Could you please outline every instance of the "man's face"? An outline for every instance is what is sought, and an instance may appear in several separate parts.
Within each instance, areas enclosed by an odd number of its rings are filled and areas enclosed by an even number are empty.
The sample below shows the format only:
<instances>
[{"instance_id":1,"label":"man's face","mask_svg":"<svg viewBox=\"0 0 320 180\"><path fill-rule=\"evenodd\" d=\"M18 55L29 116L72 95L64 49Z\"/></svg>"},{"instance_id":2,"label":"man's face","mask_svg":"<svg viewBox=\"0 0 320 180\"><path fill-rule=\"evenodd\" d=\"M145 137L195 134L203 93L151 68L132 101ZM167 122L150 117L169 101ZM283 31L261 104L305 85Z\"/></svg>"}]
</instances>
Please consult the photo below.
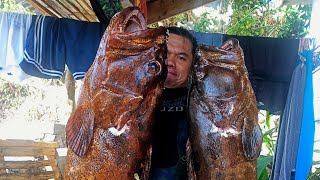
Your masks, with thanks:
<instances>
[{"instance_id":1,"label":"man's face","mask_svg":"<svg viewBox=\"0 0 320 180\"><path fill-rule=\"evenodd\" d=\"M190 40L182 36L171 33L169 35L168 42L167 47L168 45L168 72L167 77L165 81L165 87L168 88L177 88L185 86L187 83L190 70L192 62L193 55L192 54L192 44Z\"/></svg>"}]
</instances>

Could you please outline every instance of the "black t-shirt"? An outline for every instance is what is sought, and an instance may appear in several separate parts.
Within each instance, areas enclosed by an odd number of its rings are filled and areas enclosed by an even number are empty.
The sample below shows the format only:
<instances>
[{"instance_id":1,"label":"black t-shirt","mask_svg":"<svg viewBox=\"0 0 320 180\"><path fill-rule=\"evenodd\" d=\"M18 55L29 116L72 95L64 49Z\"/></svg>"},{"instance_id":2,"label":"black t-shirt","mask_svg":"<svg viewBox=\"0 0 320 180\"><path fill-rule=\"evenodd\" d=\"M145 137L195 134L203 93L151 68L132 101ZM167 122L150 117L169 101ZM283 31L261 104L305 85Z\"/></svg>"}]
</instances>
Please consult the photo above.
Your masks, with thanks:
<instances>
[{"instance_id":1,"label":"black t-shirt","mask_svg":"<svg viewBox=\"0 0 320 180\"><path fill-rule=\"evenodd\" d=\"M185 155L185 147L187 139L187 102L187 98L188 88L179 88L177 89L165 89L161 98L159 106L156 112L156 120L153 133L152 164L152 166L159 168L165 168L174 166L178 163L180 158Z\"/></svg>"}]
</instances>

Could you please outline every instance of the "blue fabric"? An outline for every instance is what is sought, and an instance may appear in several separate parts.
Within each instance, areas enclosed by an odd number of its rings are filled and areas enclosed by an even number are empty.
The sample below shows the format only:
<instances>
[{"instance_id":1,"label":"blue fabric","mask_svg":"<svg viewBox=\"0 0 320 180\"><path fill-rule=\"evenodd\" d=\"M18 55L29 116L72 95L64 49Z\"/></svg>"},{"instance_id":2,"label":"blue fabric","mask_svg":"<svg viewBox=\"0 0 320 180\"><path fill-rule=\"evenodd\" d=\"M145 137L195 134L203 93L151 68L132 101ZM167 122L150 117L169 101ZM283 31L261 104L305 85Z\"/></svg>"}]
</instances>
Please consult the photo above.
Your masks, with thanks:
<instances>
[{"instance_id":1,"label":"blue fabric","mask_svg":"<svg viewBox=\"0 0 320 180\"><path fill-rule=\"evenodd\" d=\"M303 51L303 55L306 59L307 72L306 83L304 94L304 102L303 111L302 124L299 143L298 154L296 165L296 169L295 180L303 180L307 179L307 177L311 169L314 144L314 138L315 128L314 115L313 98L313 94L312 71L312 51L310 50Z\"/></svg>"},{"instance_id":2,"label":"blue fabric","mask_svg":"<svg viewBox=\"0 0 320 180\"><path fill-rule=\"evenodd\" d=\"M266 110L273 114L282 114L285 107L288 92L292 73L299 63L296 60L298 56L296 52L298 52L300 39L278 38L256 37L247 36L225 35L227 34L209 33L196 32L190 31L197 40L199 44L204 44L217 46L221 46L223 42L231 38L235 38L239 40L240 45L244 52L245 64L249 74L249 79L255 93L258 104L258 108Z\"/></svg>"},{"instance_id":3,"label":"blue fabric","mask_svg":"<svg viewBox=\"0 0 320 180\"><path fill-rule=\"evenodd\" d=\"M96 55L101 38L106 28L106 25L94 22L86 22L63 18L59 18L44 16L35 16L32 23L27 37L25 50L24 51L24 58L20 65L24 72L30 75L42 78L54 79L63 77L66 64L76 80L83 78L90 67Z\"/></svg>"},{"instance_id":4,"label":"blue fabric","mask_svg":"<svg viewBox=\"0 0 320 180\"><path fill-rule=\"evenodd\" d=\"M301 127L302 121L304 94L306 79L306 65L301 64L296 67L293 73L291 80L288 94L284 111L281 117L280 125L279 130L276 147L275 153L273 161L272 173L270 179L273 180L283 179L285 180L290 179L291 172L295 172L299 141Z\"/></svg>"},{"instance_id":5,"label":"blue fabric","mask_svg":"<svg viewBox=\"0 0 320 180\"><path fill-rule=\"evenodd\" d=\"M197 39L198 44L205 44L215 46L221 46L223 43L223 36L224 36L223 34L213 33L209 33L195 32L191 32L193 36Z\"/></svg>"},{"instance_id":6,"label":"blue fabric","mask_svg":"<svg viewBox=\"0 0 320 180\"><path fill-rule=\"evenodd\" d=\"M33 19L26 41L26 46L24 52L24 58L20 65L20 66L24 72L30 75L43 78L61 78L64 72L65 65L64 60L64 54L65 48L64 44L59 43L63 40L63 35L59 32L61 32L61 24L58 18L51 17L47 16L38 16Z\"/></svg>"},{"instance_id":7,"label":"blue fabric","mask_svg":"<svg viewBox=\"0 0 320 180\"><path fill-rule=\"evenodd\" d=\"M65 50L66 63L69 69L76 80L84 78L87 71L90 67L93 62L97 52L100 42L101 38L103 35L107 26L107 25L99 23L93 22L85 22L62 18L61 22L63 29L64 40L66 51Z\"/></svg>"},{"instance_id":8,"label":"blue fabric","mask_svg":"<svg viewBox=\"0 0 320 180\"><path fill-rule=\"evenodd\" d=\"M258 37L242 36L228 35L224 35L224 40L232 38L238 39L244 54L245 64L249 74L249 79L255 93L258 104L258 108L269 111L272 114L282 114L284 109L291 79L293 71L300 64L296 60L298 57L297 51L298 52L300 40L298 39L280 38Z\"/></svg>"}]
</instances>

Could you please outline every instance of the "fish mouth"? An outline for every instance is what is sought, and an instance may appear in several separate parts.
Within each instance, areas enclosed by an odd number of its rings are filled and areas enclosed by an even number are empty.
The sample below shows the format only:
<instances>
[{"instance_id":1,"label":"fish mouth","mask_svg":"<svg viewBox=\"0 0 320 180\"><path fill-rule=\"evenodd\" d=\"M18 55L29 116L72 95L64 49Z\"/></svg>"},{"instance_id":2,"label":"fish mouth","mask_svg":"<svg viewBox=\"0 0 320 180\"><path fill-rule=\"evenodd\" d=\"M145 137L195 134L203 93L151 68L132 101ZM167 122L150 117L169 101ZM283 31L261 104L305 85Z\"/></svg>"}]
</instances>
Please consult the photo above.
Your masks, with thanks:
<instances>
[{"instance_id":1,"label":"fish mouth","mask_svg":"<svg viewBox=\"0 0 320 180\"><path fill-rule=\"evenodd\" d=\"M146 30L148 29L146 21L142 13L138 7L128 7L120 12L113 16L106 31L107 31L110 36L110 34L119 33L125 33L134 32L142 30Z\"/></svg>"},{"instance_id":2,"label":"fish mouth","mask_svg":"<svg viewBox=\"0 0 320 180\"><path fill-rule=\"evenodd\" d=\"M122 21L121 25L120 32L133 32L147 29L147 24L145 19L142 13L138 8L134 7L130 7L126 9L125 8L123 15L124 15Z\"/></svg>"}]
</instances>

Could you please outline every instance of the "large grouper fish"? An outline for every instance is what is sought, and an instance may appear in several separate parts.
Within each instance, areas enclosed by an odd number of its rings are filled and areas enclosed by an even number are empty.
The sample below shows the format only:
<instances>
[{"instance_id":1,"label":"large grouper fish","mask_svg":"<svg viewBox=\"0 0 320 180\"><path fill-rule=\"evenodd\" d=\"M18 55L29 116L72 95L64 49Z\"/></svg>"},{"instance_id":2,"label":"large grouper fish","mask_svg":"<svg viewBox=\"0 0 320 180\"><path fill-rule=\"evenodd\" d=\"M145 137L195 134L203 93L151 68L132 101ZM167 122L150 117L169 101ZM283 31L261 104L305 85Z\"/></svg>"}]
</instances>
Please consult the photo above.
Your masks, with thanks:
<instances>
[{"instance_id":1,"label":"large grouper fish","mask_svg":"<svg viewBox=\"0 0 320 180\"><path fill-rule=\"evenodd\" d=\"M193 73L194 86L191 93L189 101L190 125L189 129L191 150L188 148L189 160L189 173L190 179L207 180L252 180L257 179L257 159L261 151L262 139L262 133L258 123L258 112L256 104L256 99L252 87L248 78L248 73L244 63L244 59L243 52L236 39L230 39L220 47L201 45L198 48L199 61L195 62Z\"/></svg>"},{"instance_id":2,"label":"large grouper fish","mask_svg":"<svg viewBox=\"0 0 320 180\"><path fill-rule=\"evenodd\" d=\"M162 27L151 29L147 28L146 21L138 8L130 7L118 13L113 17L102 38L95 60L85 76L81 89L76 110L71 115L66 126L66 136L68 147L67 159L65 169L65 179L110 179L114 180L135 179L147 179L150 165L150 157L151 135L154 119L154 111L163 89L163 84L167 74L166 59L167 48L166 43L168 34L166 28Z\"/></svg>"}]
</instances>

